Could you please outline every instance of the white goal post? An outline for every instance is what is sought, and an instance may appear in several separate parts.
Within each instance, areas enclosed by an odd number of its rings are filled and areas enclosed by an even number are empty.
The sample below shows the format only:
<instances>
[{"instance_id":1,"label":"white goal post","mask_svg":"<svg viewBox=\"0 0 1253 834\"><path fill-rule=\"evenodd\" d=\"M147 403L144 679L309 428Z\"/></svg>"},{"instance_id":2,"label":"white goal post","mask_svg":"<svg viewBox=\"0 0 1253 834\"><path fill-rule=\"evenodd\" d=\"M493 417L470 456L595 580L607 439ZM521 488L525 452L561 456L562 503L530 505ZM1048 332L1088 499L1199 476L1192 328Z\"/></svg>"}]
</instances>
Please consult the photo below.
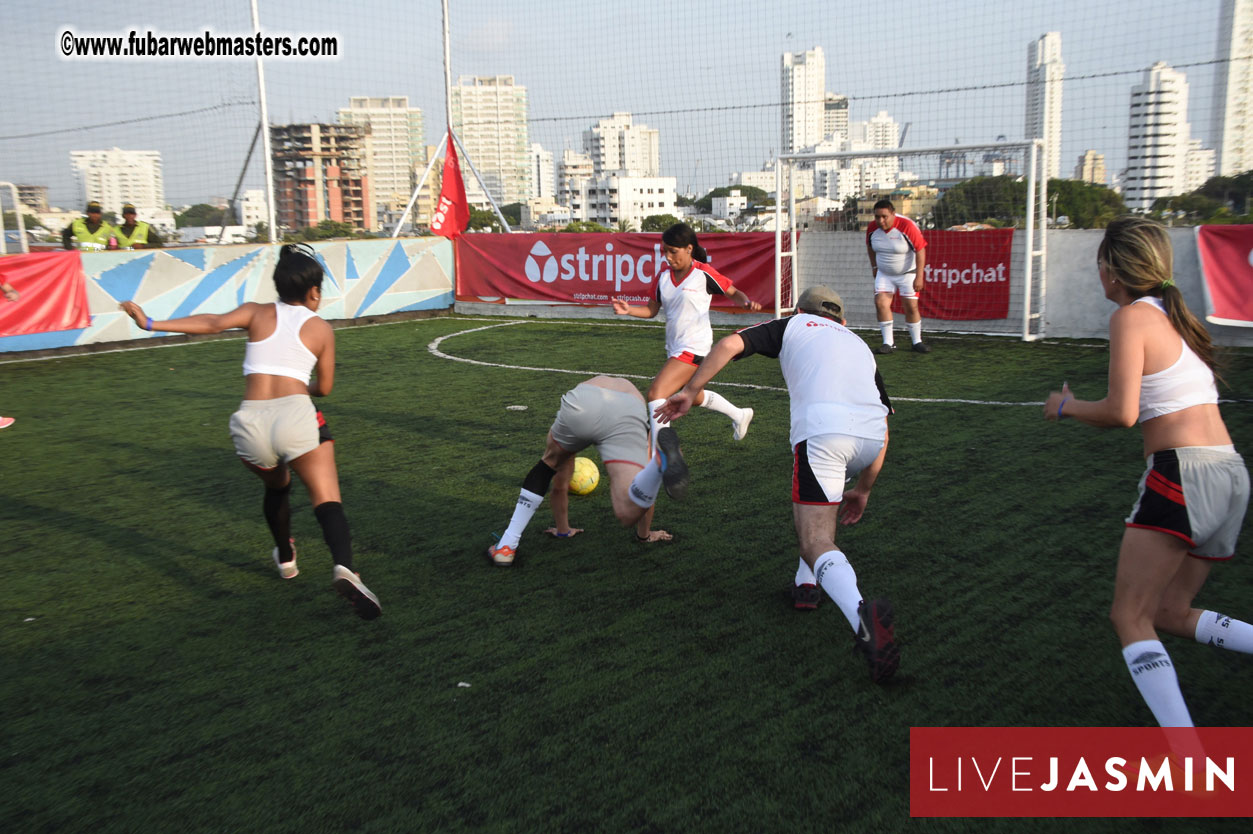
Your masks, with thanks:
<instances>
[{"instance_id":1,"label":"white goal post","mask_svg":"<svg viewBox=\"0 0 1253 834\"><path fill-rule=\"evenodd\" d=\"M861 188L852 197L863 200L881 195L930 195L930 205L920 198L914 205L926 207L919 216L905 211L924 231L937 228L931 211L953 187L981 176L1008 176L1016 183L1025 183L1025 197L1004 224L1015 228L1012 260L1009 269L1010 308L1004 319L969 321L926 320L927 330L1019 335L1025 342L1043 338L1047 248L1047 178L1040 176L1044 159L1042 139L911 149L780 154L775 163L775 297L777 317L793 312L798 295L807 285L822 283L834 286L846 302L852 326L871 326L874 320L864 236L869 216L858 218L852 213L852 200L825 200L829 211L822 211L823 194L813 197L815 191L837 192L839 176L858 177L855 167L863 163L881 164L902 175L895 186ZM977 223L995 214L990 204L982 216L976 204L959 221Z\"/></svg>"}]
</instances>

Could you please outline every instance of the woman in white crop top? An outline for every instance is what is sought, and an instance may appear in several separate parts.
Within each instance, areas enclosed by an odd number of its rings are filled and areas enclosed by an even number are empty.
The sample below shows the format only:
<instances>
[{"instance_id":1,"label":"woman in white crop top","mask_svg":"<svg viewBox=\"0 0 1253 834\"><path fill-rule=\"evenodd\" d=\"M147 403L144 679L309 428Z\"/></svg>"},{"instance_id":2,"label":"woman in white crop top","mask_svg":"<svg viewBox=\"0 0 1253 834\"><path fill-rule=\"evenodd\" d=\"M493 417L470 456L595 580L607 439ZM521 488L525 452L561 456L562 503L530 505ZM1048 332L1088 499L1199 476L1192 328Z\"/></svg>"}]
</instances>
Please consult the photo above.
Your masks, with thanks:
<instances>
[{"instance_id":1,"label":"woman in white crop top","mask_svg":"<svg viewBox=\"0 0 1253 834\"><path fill-rule=\"evenodd\" d=\"M272 555L280 577L290 579L297 577L296 552L291 536L289 494L293 469L306 487L334 563L332 578L334 589L350 601L359 616L370 620L382 613L376 596L364 585L353 568L350 531L343 511L332 438L322 416L309 398L329 395L334 382L335 344L333 328L316 314L322 298L323 270L312 249L303 245L282 246L273 277L279 300L271 304L248 302L227 313L198 315L156 322L131 300L119 306L144 330L196 334L214 334L235 328L248 330L244 364L245 384L244 402L230 420L231 435L242 463L261 478L266 488L263 510L275 544Z\"/></svg>"},{"instance_id":2,"label":"woman in white crop top","mask_svg":"<svg viewBox=\"0 0 1253 834\"><path fill-rule=\"evenodd\" d=\"M1043 413L1050 422L1069 417L1097 427L1129 427L1140 421L1147 464L1120 546L1111 619L1123 647L1123 657L1139 691L1161 726L1193 726L1173 666L1156 632L1160 630L1210 645L1253 654L1253 625L1192 606L1214 562L1231 559L1248 502L1249 474L1240 455L1236 453L1217 404L1212 344L1204 327L1188 309L1172 278L1172 247L1164 227L1143 217L1122 217L1109 224L1098 254L1098 272L1105 296L1119 306L1110 319L1109 391L1101 401L1076 399L1067 387L1049 394ZM1221 724L1220 716L1206 716L1206 723Z\"/></svg>"}]
</instances>

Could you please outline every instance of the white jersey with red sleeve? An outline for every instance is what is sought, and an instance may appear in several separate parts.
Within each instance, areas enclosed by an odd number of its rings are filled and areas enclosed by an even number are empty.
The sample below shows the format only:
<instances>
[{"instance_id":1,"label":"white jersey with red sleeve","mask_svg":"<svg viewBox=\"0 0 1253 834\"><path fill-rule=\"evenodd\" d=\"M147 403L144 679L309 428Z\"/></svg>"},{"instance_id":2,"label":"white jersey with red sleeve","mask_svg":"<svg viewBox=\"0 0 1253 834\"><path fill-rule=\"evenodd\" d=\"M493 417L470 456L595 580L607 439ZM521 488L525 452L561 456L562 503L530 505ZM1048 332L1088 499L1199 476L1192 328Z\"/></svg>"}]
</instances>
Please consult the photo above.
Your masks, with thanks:
<instances>
[{"instance_id":1,"label":"white jersey with red sleeve","mask_svg":"<svg viewBox=\"0 0 1253 834\"><path fill-rule=\"evenodd\" d=\"M676 284L670 270L665 270L657 280L657 296L666 320L666 349L668 358L687 352L697 356L706 356L712 346L712 330L709 317L712 295L725 295L732 287L732 282L708 264L693 260L692 267L685 279Z\"/></svg>"},{"instance_id":2,"label":"white jersey with red sleeve","mask_svg":"<svg viewBox=\"0 0 1253 834\"><path fill-rule=\"evenodd\" d=\"M885 233L876 223L872 223L867 230L867 244L873 249L876 258L877 272L885 276L898 277L914 272L916 263L915 253L927 245L916 223L903 215L897 214L892 228Z\"/></svg>"}]
</instances>

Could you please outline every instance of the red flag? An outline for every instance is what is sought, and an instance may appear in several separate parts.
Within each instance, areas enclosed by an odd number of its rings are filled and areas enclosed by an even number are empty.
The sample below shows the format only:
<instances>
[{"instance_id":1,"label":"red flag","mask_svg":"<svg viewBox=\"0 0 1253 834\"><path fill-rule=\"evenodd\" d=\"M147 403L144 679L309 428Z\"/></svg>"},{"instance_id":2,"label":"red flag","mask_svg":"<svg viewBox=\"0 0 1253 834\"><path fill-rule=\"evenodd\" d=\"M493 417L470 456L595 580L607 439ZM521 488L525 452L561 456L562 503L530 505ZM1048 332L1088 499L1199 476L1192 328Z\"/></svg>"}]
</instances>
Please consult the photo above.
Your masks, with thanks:
<instances>
[{"instance_id":1,"label":"red flag","mask_svg":"<svg viewBox=\"0 0 1253 834\"><path fill-rule=\"evenodd\" d=\"M448 134L440 197L429 227L433 233L452 239L459 237L468 225L470 213L453 136L450 128Z\"/></svg>"}]
</instances>

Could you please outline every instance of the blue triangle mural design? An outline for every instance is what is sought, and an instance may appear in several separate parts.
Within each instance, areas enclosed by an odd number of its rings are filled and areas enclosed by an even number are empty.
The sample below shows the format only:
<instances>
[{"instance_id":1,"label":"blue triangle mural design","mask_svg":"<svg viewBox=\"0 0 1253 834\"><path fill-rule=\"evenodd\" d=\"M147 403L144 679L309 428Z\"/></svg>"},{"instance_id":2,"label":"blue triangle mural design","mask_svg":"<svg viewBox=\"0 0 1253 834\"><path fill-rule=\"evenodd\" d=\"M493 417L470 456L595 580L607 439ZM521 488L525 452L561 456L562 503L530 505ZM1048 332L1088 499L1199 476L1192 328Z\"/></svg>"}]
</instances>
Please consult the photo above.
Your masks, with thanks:
<instances>
[{"instance_id":1,"label":"blue triangle mural design","mask_svg":"<svg viewBox=\"0 0 1253 834\"><path fill-rule=\"evenodd\" d=\"M173 250L164 250L165 254L183 261L203 271L206 263L206 250L202 248L195 249Z\"/></svg>"},{"instance_id":2,"label":"blue triangle mural design","mask_svg":"<svg viewBox=\"0 0 1253 834\"><path fill-rule=\"evenodd\" d=\"M351 246L345 245L345 273L344 277L345 281L357 280L360 276L356 267L355 260L352 255Z\"/></svg>"},{"instance_id":3,"label":"blue triangle mural design","mask_svg":"<svg viewBox=\"0 0 1253 834\"><path fill-rule=\"evenodd\" d=\"M107 293L115 300L120 301L133 299L148 270L154 257L155 253L150 253L119 265L100 274L96 281L99 287Z\"/></svg>"},{"instance_id":4,"label":"blue triangle mural design","mask_svg":"<svg viewBox=\"0 0 1253 834\"><path fill-rule=\"evenodd\" d=\"M363 315L366 310L407 272L411 265L409 260L401 244L397 241L389 257L380 270L365 298L355 312L354 316Z\"/></svg>"},{"instance_id":5,"label":"blue triangle mural design","mask_svg":"<svg viewBox=\"0 0 1253 834\"><path fill-rule=\"evenodd\" d=\"M170 318L178 318L195 313L199 305L203 303L253 260L260 250L254 251L216 268L199 281L185 300L171 313Z\"/></svg>"}]
</instances>

